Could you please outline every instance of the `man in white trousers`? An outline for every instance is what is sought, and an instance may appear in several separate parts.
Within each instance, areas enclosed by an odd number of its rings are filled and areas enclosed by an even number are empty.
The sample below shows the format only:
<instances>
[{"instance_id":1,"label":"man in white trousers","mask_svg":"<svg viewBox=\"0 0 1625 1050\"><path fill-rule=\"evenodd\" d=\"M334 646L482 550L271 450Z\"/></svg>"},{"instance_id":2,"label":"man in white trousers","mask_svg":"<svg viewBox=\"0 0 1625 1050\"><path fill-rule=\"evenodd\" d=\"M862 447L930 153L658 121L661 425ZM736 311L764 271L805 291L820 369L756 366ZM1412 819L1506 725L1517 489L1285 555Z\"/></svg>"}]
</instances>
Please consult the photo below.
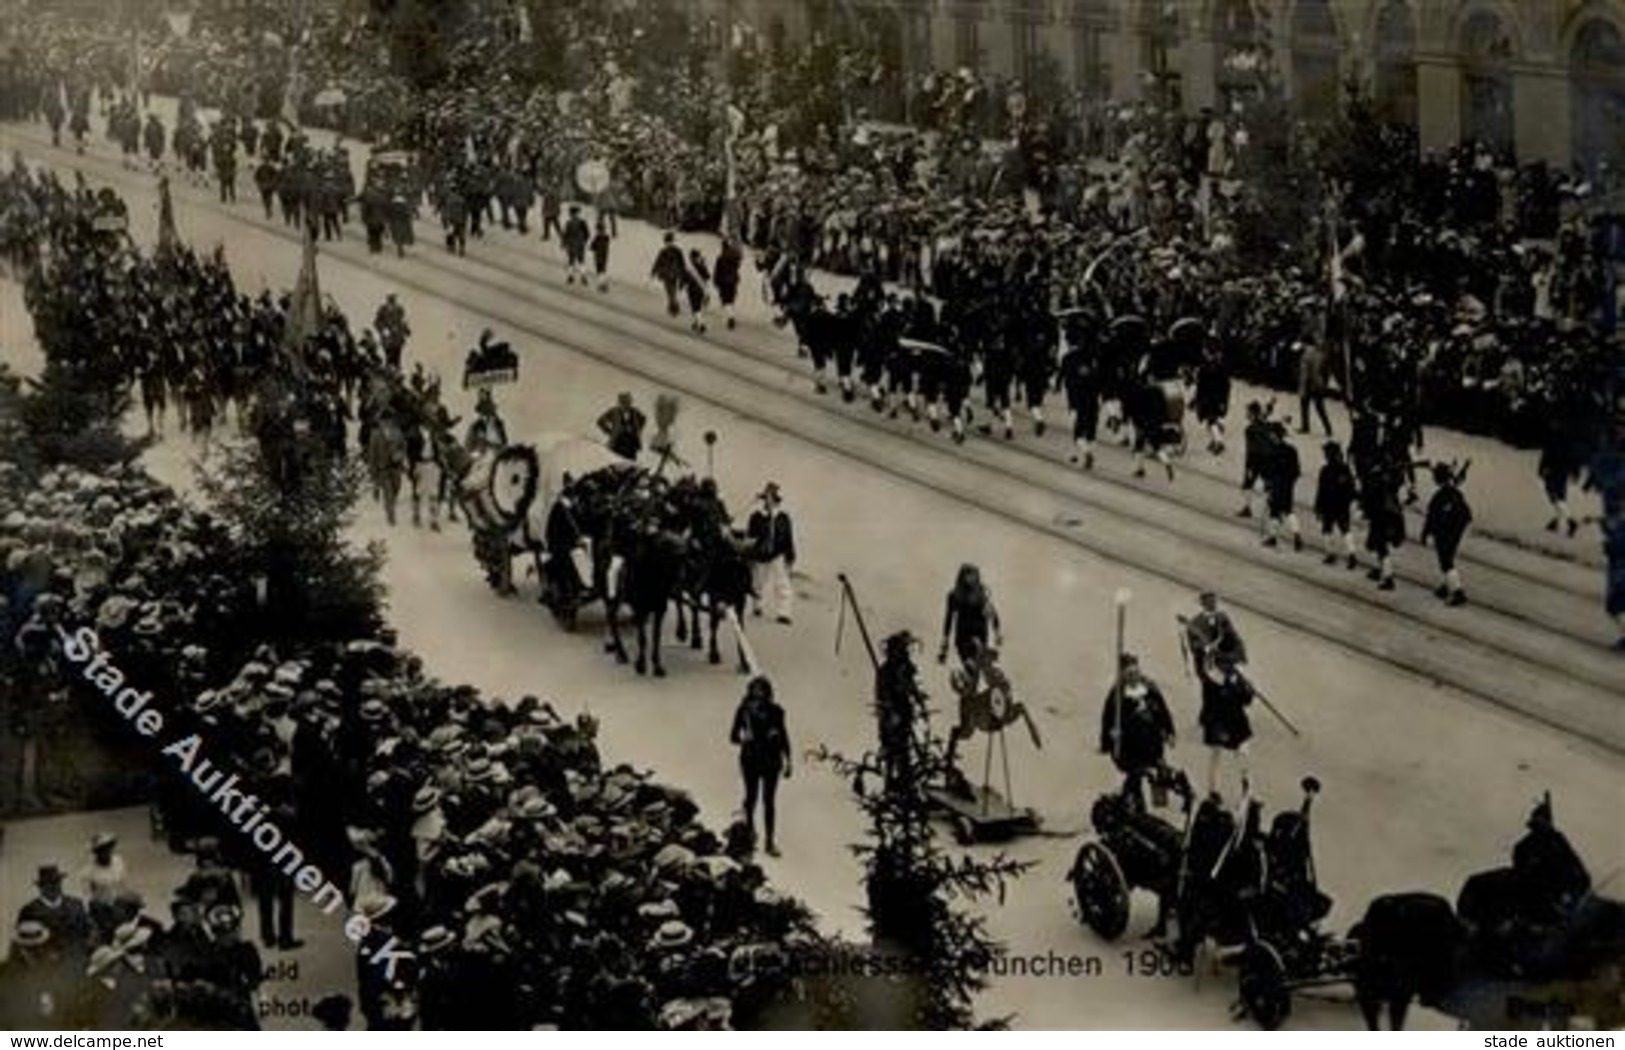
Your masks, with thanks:
<instances>
[{"instance_id":1,"label":"man in white trousers","mask_svg":"<svg viewBox=\"0 0 1625 1050\"><path fill-rule=\"evenodd\" d=\"M782 494L777 482L769 482L759 496L760 507L751 514L747 526L747 533L753 558L754 608L756 615L762 616L764 605L780 624L792 623L793 590L791 574L796 558L793 524L791 518L782 508Z\"/></svg>"}]
</instances>

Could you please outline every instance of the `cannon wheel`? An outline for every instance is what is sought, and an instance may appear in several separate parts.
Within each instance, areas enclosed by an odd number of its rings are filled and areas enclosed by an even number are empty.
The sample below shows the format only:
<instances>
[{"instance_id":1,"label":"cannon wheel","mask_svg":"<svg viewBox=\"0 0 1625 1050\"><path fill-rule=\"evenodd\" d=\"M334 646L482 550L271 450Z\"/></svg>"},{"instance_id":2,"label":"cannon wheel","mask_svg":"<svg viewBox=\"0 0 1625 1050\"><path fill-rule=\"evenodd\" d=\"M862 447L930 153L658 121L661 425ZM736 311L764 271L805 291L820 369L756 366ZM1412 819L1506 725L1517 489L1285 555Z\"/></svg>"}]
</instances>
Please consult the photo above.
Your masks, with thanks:
<instances>
[{"instance_id":1,"label":"cannon wheel","mask_svg":"<svg viewBox=\"0 0 1625 1050\"><path fill-rule=\"evenodd\" d=\"M1116 859L1108 848L1097 840L1083 844L1070 871L1079 918L1098 935L1108 941L1115 941L1127 928L1130 906L1130 888Z\"/></svg>"},{"instance_id":2,"label":"cannon wheel","mask_svg":"<svg viewBox=\"0 0 1625 1050\"><path fill-rule=\"evenodd\" d=\"M1242 1004L1258 1026L1267 1031L1277 1030L1291 1013L1291 995L1287 983L1285 968L1280 956L1269 944L1260 942L1247 948L1240 961L1239 992Z\"/></svg>"}]
</instances>

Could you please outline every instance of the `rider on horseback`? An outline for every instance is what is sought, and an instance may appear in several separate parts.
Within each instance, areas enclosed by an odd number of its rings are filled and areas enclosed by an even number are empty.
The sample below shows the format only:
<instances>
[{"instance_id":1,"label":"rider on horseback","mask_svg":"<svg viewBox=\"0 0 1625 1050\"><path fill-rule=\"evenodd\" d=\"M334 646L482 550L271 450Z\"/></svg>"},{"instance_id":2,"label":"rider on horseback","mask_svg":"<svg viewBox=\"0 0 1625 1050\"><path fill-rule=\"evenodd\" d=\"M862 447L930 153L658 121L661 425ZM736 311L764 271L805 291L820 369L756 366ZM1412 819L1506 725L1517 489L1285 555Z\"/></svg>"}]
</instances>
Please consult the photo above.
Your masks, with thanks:
<instances>
[{"instance_id":1,"label":"rider on horseback","mask_svg":"<svg viewBox=\"0 0 1625 1050\"><path fill-rule=\"evenodd\" d=\"M1563 833L1555 827L1549 794L1533 810L1527 822L1527 832L1513 849L1513 865L1519 909L1523 918L1532 924L1545 925L1562 923L1591 889L1591 878L1584 864Z\"/></svg>"}]
</instances>

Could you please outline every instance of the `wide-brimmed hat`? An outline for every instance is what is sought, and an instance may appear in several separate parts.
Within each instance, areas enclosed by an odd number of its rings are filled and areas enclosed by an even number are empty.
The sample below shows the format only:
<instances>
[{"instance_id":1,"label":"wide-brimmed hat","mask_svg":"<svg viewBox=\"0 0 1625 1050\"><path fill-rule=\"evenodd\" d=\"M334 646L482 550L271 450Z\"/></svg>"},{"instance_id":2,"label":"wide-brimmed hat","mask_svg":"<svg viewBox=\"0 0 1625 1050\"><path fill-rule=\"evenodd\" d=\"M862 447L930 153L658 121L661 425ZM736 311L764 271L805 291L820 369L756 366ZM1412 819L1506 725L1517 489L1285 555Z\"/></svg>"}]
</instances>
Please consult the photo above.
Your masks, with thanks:
<instances>
[{"instance_id":1,"label":"wide-brimmed hat","mask_svg":"<svg viewBox=\"0 0 1625 1050\"><path fill-rule=\"evenodd\" d=\"M676 919L663 923L651 938L649 944L650 950L661 951L669 951L684 947L694 940L694 932L688 925Z\"/></svg>"},{"instance_id":2,"label":"wide-brimmed hat","mask_svg":"<svg viewBox=\"0 0 1625 1050\"><path fill-rule=\"evenodd\" d=\"M59 885L65 880L65 874L59 866L53 863L38 867L35 883L36 886Z\"/></svg>"},{"instance_id":3,"label":"wide-brimmed hat","mask_svg":"<svg viewBox=\"0 0 1625 1050\"><path fill-rule=\"evenodd\" d=\"M23 920L16 925L14 935L14 942L21 947L41 947L51 939L51 930L44 924L35 920Z\"/></svg>"},{"instance_id":4,"label":"wide-brimmed hat","mask_svg":"<svg viewBox=\"0 0 1625 1050\"><path fill-rule=\"evenodd\" d=\"M99 831L92 836L91 843L91 849L95 851L107 848L111 848L117 844L117 838L113 833L106 831Z\"/></svg>"},{"instance_id":5,"label":"wide-brimmed hat","mask_svg":"<svg viewBox=\"0 0 1625 1050\"><path fill-rule=\"evenodd\" d=\"M773 481L769 481L758 496L758 499L765 501L770 500L778 501L782 499L782 490L778 483Z\"/></svg>"},{"instance_id":6,"label":"wide-brimmed hat","mask_svg":"<svg viewBox=\"0 0 1625 1050\"><path fill-rule=\"evenodd\" d=\"M390 914L395 908L398 902L396 898L388 894L382 893L371 893L356 902L355 912L371 924L375 924Z\"/></svg>"},{"instance_id":7,"label":"wide-brimmed hat","mask_svg":"<svg viewBox=\"0 0 1625 1050\"><path fill-rule=\"evenodd\" d=\"M86 977L96 977L117 964L123 956L119 950L109 945L104 945L96 948L91 952L86 971Z\"/></svg>"},{"instance_id":8,"label":"wide-brimmed hat","mask_svg":"<svg viewBox=\"0 0 1625 1050\"><path fill-rule=\"evenodd\" d=\"M137 920L131 920L117 927L114 933L112 943L121 953L137 950L147 944L153 935L151 928Z\"/></svg>"},{"instance_id":9,"label":"wide-brimmed hat","mask_svg":"<svg viewBox=\"0 0 1625 1050\"><path fill-rule=\"evenodd\" d=\"M376 722L384 720L388 715L389 711L388 706L381 700L375 698L367 701L359 707L359 717L366 722Z\"/></svg>"},{"instance_id":10,"label":"wide-brimmed hat","mask_svg":"<svg viewBox=\"0 0 1625 1050\"><path fill-rule=\"evenodd\" d=\"M426 785L418 790L413 796L412 805L413 811L418 814L426 814L438 806L442 797L439 789L432 785Z\"/></svg>"},{"instance_id":11,"label":"wide-brimmed hat","mask_svg":"<svg viewBox=\"0 0 1625 1050\"><path fill-rule=\"evenodd\" d=\"M457 943L457 937L446 927L442 925L435 925L425 930L419 938L419 950L422 955L432 955L451 947Z\"/></svg>"}]
</instances>

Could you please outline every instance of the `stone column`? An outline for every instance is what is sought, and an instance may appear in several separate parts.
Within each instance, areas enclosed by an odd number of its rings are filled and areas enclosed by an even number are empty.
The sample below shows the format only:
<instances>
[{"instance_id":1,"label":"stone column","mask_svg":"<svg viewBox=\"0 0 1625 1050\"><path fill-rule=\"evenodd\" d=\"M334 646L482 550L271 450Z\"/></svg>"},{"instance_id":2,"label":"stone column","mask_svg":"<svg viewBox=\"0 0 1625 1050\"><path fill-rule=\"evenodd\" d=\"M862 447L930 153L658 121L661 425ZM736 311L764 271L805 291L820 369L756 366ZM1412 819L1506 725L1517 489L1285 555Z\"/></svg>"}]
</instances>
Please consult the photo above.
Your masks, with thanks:
<instances>
[{"instance_id":1,"label":"stone column","mask_svg":"<svg viewBox=\"0 0 1625 1050\"><path fill-rule=\"evenodd\" d=\"M1143 98L1144 41L1140 28L1130 25L1126 25L1104 36L1103 43L1111 76L1110 89L1111 97L1115 100L1131 102Z\"/></svg>"},{"instance_id":2,"label":"stone column","mask_svg":"<svg viewBox=\"0 0 1625 1050\"><path fill-rule=\"evenodd\" d=\"M1542 160L1560 168L1566 168L1571 161L1573 140L1572 131L1571 85L1566 69L1553 65L1515 67L1513 74L1514 139L1519 163Z\"/></svg>"},{"instance_id":3,"label":"stone column","mask_svg":"<svg viewBox=\"0 0 1625 1050\"><path fill-rule=\"evenodd\" d=\"M1422 150L1444 150L1458 144L1462 133L1462 78L1459 64L1449 57L1418 55L1416 59L1418 108L1418 131L1419 145Z\"/></svg>"},{"instance_id":4,"label":"stone column","mask_svg":"<svg viewBox=\"0 0 1625 1050\"><path fill-rule=\"evenodd\" d=\"M1219 57L1217 43L1211 37L1193 35L1185 39L1180 49L1179 62L1184 111L1188 114L1194 114L1206 107L1213 107L1216 103L1216 81Z\"/></svg>"}]
</instances>

